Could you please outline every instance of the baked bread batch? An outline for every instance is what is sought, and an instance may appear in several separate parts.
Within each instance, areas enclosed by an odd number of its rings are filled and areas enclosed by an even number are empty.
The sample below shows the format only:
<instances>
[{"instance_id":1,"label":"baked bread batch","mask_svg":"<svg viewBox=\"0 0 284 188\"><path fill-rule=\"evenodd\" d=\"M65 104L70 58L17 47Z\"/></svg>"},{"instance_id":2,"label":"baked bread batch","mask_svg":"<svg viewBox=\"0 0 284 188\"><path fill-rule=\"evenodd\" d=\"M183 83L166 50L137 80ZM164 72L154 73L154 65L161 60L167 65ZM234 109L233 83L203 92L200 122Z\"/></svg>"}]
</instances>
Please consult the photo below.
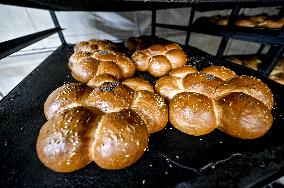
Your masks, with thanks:
<instances>
[{"instance_id":1,"label":"baked bread batch","mask_svg":"<svg viewBox=\"0 0 284 188\"><path fill-rule=\"evenodd\" d=\"M172 43L151 45L142 49L138 49L139 42L132 47L137 50L132 54L132 59L121 53L116 51L115 44L108 41L98 41L92 40L76 44L74 53L70 58L68 65L73 77L82 83L69 83L58 88L49 95L44 105L44 112L47 122L41 127L36 146L38 157L45 166L57 172L71 172L82 168L92 162L105 169L122 169L134 163L142 156L148 145L149 134L157 132L163 129L169 120L174 127L187 134L196 136L208 134L216 128L234 137L245 139L252 139L260 137L270 129L273 118L271 112L274 103L272 93L264 83L254 77L244 76L238 76L228 68L216 66L208 67L199 72L195 67L185 66L187 58L179 45ZM159 78L154 87L146 80L134 76L135 71L146 71Z\"/></svg>"},{"instance_id":2,"label":"baked bread batch","mask_svg":"<svg viewBox=\"0 0 284 188\"><path fill-rule=\"evenodd\" d=\"M257 70L259 65L263 62L262 61L261 58L254 56L250 57L241 58L237 57L230 57L226 59L230 61L232 61L231 62L245 66L252 69ZM269 79L273 80L281 84L284 84L284 58L281 58L270 74Z\"/></svg>"},{"instance_id":3,"label":"baked bread batch","mask_svg":"<svg viewBox=\"0 0 284 188\"><path fill-rule=\"evenodd\" d=\"M283 27L284 23L284 18L277 18L271 17L264 15L259 15L257 16L242 16L237 19L235 23L235 26L246 27L257 27L275 29L279 29ZM229 16L222 16L218 15L210 18L208 18L210 22L214 23L218 25L224 25L222 26L228 25L229 20Z\"/></svg>"}]
</instances>

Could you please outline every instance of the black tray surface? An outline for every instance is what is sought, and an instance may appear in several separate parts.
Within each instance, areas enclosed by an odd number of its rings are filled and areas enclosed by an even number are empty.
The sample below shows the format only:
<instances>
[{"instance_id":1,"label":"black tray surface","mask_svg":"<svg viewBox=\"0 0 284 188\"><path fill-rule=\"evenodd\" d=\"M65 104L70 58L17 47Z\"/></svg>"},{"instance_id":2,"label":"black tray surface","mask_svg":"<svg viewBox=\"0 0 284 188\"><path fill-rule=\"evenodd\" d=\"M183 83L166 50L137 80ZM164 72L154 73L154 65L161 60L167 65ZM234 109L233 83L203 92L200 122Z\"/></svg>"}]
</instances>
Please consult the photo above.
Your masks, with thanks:
<instances>
[{"instance_id":1,"label":"black tray surface","mask_svg":"<svg viewBox=\"0 0 284 188\"><path fill-rule=\"evenodd\" d=\"M237 5L244 7L271 6L284 5L282 0L225 0L80 0L82 1L76 0L0 0L0 3L4 4L36 8L52 10L67 11L126 11L147 10L158 9L175 8L188 7L194 5L200 10L205 10L214 8L217 9L232 8Z\"/></svg>"},{"instance_id":2,"label":"black tray surface","mask_svg":"<svg viewBox=\"0 0 284 188\"><path fill-rule=\"evenodd\" d=\"M98 187L173 187L198 186L223 187L241 187L257 183L263 179L281 171L284 165L284 106L283 102L284 90L282 85L264 78L261 78L270 88L274 94L276 104L273 110L274 120L273 126L265 136L254 140L241 140L230 137L217 130L205 136L195 137L181 133L168 124L164 130L151 135L148 149L140 160L126 169L114 171L101 169L93 162L86 167L72 173L57 173L48 169L39 161L35 149L36 141L40 128L46 121L43 112L43 103L51 92L65 83L75 82L71 76L67 66L68 59L73 52L73 45L65 45L60 47L43 62L0 102L0 187L12 187L16 186L33 187L51 187L88 186L92 185ZM197 49L190 47L187 51L190 58L189 64L193 64L199 69L211 65L225 65L240 74L257 75L257 72L232 63L220 60ZM137 73L137 75L145 78L154 83L156 79L146 74Z\"/></svg>"}]
</instances>

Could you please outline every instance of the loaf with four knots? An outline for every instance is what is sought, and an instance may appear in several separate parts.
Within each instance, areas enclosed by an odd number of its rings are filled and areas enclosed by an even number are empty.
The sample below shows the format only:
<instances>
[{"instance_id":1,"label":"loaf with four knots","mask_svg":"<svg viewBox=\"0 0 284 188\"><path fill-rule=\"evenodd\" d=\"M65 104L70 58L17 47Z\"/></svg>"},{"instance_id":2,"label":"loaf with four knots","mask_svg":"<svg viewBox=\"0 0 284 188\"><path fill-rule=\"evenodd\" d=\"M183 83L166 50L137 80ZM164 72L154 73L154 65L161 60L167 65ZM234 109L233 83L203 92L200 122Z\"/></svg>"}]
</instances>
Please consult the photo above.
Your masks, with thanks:
<instances>
[{"instance_id":1,"label":"loaf with four knots","mask_svg":"<svg viewBox=\"0 0 284 188\"><path fill-rule=\"evenodd\" d=\"M37 141L37 152L39 157L43 164L54 171L63 172L70 172L82 168L93 161L102 168L109 169L119 169L127 167L137 161L142 155L147 148L149 134L159 131L166 126L168 119L168 109L164 99L157 94L153 93L154 90L148 82L137 78L132 78L124 84L119 82L104 82L99 86L93 88L81 83L74 83L66 84L58 88L49 95L44 105L44 112L48 120L41 129Z\"/></svg>"},{"instance_id":2,"label":"loaf with four knots","mask_svg":"<svg viewBox=\"0 0 284 188\"><path fill-rule=\"evenodd\" d=\"M78 52L82 51L89 52L93 52L99 50L107 50L116 51L118 48L115 43L112 42L108 40L99 40L91 39L93 40L84 41L78 42L80 43L75 44L74 48L74 52Z\"/></svg>"},{"instance_id":3,"label":"loaf with four knots","mask_svg":"<svg viewBox=\"0 0 284 188\"><path fill-rule=\"evenodd\" d=\"M171 124L179 130L187 134L196 136L208 134L216 128L234 137L245 139L252 139L257 138L263 135L269 130L272 125L273 119L271 112L274 103L273 96L269 88L260 80L250 76L238 76L231 70L227 68L218 66L213 66L206 68L199 72L194 67L188 67L180 68L171 72L169 76L162 77L156 82L155 89L158 93L169 101L169 120Z\"/></svg>"},{"instance_id":4,"label":"loaf with four knots","mask_svg":"<svg viewBox=\"0 0 284 188\"><path fill-rule=\"evenodd\" d=\"M113 51L107 50L98 50L90 52L82 51L76 52L70 57L69 61L68 66L71 71L73 78L83 83L86 83L96 76L107 74L111 75L115 77L120 80L132 77L134 74L136 69L134 61L129 58L125 55L121 53Z\"/></svg>"},{"instance_id":5,"label":"loaf with four knots","mask_svg":"<svg viewBox=\"0 0 284 188\"><path fill-rule=\"evenodd\" d=\"M143 35L142 36L132 37L128 38L124 43L126 48L129 52L131 54L137 50L142 50L147 48L151 46L151 45L158 44L165 44L166 42L166 41L156 36L150 35L151 36Z\"/></svg>"},{"instance_id":6,"label":"loaf with four knots","mask_svg":"<svg viewBox=\"0 0 284 188\"><path fill-rule=\"evenodd\" d=\"M143 50L138 50L132 54L132 59L135 61L136 65L138 71L143 71L141 72L147 71L152 75L158 77L163 76L167 74L173 69L180 67L186 64L187 58L186 54L184 53L182 49L179 45L174 43L169 43L171 44L159 44L150 46L150 47Z\"/></svg>"}]
</instances>

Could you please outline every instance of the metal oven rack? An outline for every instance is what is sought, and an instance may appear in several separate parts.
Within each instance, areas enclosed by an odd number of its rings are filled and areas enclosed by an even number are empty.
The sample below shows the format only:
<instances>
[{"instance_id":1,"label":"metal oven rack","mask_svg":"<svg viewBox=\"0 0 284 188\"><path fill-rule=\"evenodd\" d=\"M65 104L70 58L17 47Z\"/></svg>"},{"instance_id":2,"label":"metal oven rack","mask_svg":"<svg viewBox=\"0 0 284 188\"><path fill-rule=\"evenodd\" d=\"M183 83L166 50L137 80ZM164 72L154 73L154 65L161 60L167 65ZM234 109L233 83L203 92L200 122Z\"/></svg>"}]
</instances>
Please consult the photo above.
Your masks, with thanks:
<instances>
[{"instance_id":1,"label":"metal oven rack","mask_svg":"<svg viewBox=\"0 0 284 188\"><path fill-rule=\"evenodd\" d=\"M277 63L279 58L283 56L283 42L284 28L276 30L272 29L266 29L235 27L234 23L238 16L241 8L254 8L258 6L282 6L284 2L271 2L267 1L266 3L261 2L245 3L240 3L218 4L215 6L205 6L193 5L191 9L190 15L189 22L188 26L175 25L167 24L163 24L157 23L156 25L159 27L175 29L180 30L187 31L187 35L185 43L188 44L189 38L191 32L194 32L223 37L216 55L217 57L222 58L224 52L228 42L229 38L253 42L262 44L258 50L258 54L260 54L266 45L271 45L262 63L259 67L258 71L262 76L268 77ZM196 11L201 11L220 10L222 9L231 9L228 26L219 26L209 22L207 18L199 18L193 24L194 16ZM278 16L283 16L283 6L280 11Z\"/></svg>"},{"instance_id":2,"label":"metal oven rack","mask_svg":"<svg viewBox=\"0 0 284 188\"><path fill-rule=\"evenodd\" d=\"M184 49L191 58L189 63L194 65L199 69L211 65L226 65L238 74L252 75L262 79L271 89L274 94L276 104L273 110L274 122L272 129L262 138L254 140L241 140L230 137L217 130L208 135L200 137L192 137L179 132L169 125L161 132L151 135L149 149L137 163L125 169L117 171L110 171L102 170L93 163L78 171L67 174L56 173L44 167L37 158L35 147L37 136L42 125L46 122L43 112L43 104L48 95L56 88L67 82L74 82L67 68L68 59L73 52L73 45L66 44L56 17L53 11L58 10L95 10L106 11L137 10L149 10L153 12L152 16L153 26L152 33L155 34L155 27L160 25L154 21L156 9L179 7L194 7L201 10L204 5L209 5L213 9L228 7L232 8L238 5L249 6L258 6L281 5L281 1L247 1L231 1L227 3L220 1L174 1L165 2L161 1L125 1L121 0L99 1L64 1L48 0L42 1L26 0L10 1L6 0L1 3L38 8L49 9L54 22L55 28L9 41L0 44L0 57L4 58L20 49L57 32L60 36L62 45L45 60L0 102L0 187L23 186L27 187L50 186L54 187L83 186L112 187L185 187L191 186L196 187L239 187L248 186L257 187L266 185L284 174L284 102L281 97L284 96L284 90L283 86L266 78L257 72L210 55L198 49L188 46L189 35L192 30L191 23L187 27L188 35ZM138 73L136 74L153 82L157 79L145 74Z\"/></svg>"}]
</instances>

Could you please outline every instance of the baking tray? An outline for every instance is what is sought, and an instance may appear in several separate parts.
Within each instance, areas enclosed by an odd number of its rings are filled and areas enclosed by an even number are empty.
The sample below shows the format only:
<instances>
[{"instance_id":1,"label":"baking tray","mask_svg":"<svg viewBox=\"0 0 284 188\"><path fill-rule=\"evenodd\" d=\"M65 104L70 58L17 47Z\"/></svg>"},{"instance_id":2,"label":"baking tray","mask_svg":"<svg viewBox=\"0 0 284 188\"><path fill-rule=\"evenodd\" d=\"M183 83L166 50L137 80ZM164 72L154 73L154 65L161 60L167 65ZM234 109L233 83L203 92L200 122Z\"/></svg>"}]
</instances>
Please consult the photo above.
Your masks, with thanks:
<instances>
[{"instance_id":1,"label":"baking tray","mask_svg":"<svg viewBox=\"0 0 284 188\"><path fill-rule=\"evenodd\" d=\"M281 170L284 166L284 141L283 137L284 131L284 106L282 98L284 94L283 86L275 82L262 78L265 83L269 86L274 94L276 105L273 110L274 120L273 126L265 136L254 140L241 140L230 137L217 130L210 134L198 138L181 133L168 124L165 129L150 136L149 148L138 162L125 169L113 171L100 169L96 164L92 163L80 170L70 173L56 173L45 167L38 159L35 148L38 134L41 127L46 121L43 111L43 103L52 91L65 83L75 82L71 76L67 67L68 59L73 52L73 45L62 45L54 52L5 97L0 102L0 187L72 187L85 186L108 187L176 187L192 186L197 187L201 186L220 187L240 187L258 184L267 178L283 172ZM199 69L211 65L225 65L240 74L256 75L256 72L238 65L217 59L195 48L190 47L186 50L190 58L189 63L194 65ZM139 73L138 76L143 77L154 83L156 79L146 74Z\"/></svg>"},{"instance_id":2,"label":"baking tray","mask_svg":"<svg viewBox=\"0 0 284 188\"><path fill-rule=\"evenodd\" d=\"M262 44L283 45L284 43L284 38L279 36L281 33L281 29L273 29L257 27L252 28L246 27L231 27L220 25L218 25L210 21L208 17L200 17L194 22L192 31L195 32L206 34L231 38L253 42L262 43Z\"/></svg>"}]
</instances>

